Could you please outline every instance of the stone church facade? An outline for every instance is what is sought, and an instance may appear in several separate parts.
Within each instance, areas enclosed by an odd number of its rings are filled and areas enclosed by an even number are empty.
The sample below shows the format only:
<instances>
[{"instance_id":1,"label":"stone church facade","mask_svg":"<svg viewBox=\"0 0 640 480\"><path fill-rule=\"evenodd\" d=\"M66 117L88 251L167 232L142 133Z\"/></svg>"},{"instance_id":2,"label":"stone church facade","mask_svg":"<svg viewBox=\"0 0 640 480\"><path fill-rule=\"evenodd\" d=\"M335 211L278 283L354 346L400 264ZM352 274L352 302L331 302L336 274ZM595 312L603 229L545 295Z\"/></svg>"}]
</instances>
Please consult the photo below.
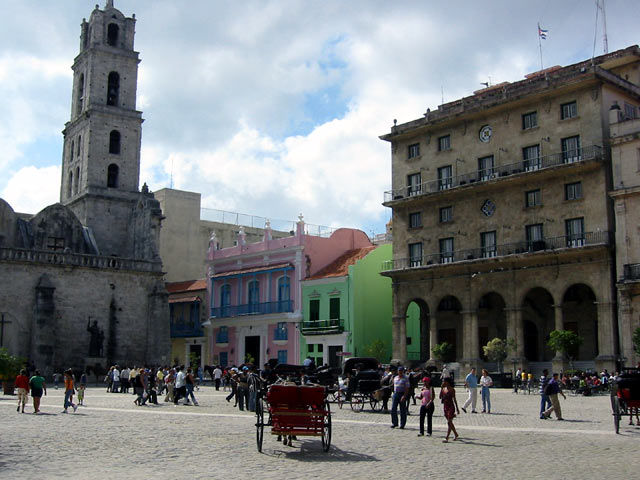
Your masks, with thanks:
<instances>
[{"instance_id":1,"label":"stone church facade","mask_svg":"<svg viewBox=\"0 0 640 480\"><path fill-rule=\"evenodd\" d=\"M104 9L95 8L88 21L82 21L80 51L73 64L73 90L70 121L65 125L60 202L34 215L17 213L0 198L0 310L3 314L2 342L11 352L29 359L47 375L56 368L118 363L136 364L169 362L170 342L168 304L159 252L159 234L163 217L159 203L145 185L139 188L142 113L136 110L136 93L139 56L134 50L135 17L127 18L108 0Z\"/></svg>"}]
</instances>

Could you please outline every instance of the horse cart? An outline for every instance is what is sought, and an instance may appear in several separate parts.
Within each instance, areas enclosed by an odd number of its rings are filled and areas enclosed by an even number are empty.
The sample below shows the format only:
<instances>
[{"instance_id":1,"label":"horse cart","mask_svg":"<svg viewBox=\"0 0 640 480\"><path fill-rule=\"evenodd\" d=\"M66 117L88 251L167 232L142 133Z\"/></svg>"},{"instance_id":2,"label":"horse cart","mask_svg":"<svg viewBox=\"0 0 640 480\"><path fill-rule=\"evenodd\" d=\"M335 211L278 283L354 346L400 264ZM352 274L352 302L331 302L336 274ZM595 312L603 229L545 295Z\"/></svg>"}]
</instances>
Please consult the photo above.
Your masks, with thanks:
<instances>
[{"instance_id":1,"label":"horse cart","mask_svg":"<svg viewBox=\"0 0 640 480\"><path fill-rule=\"evenodd\" d=\"M351 409L355 412L361 412L364 408L365 403L369 403L373 411L380 411L383 405L382 398L383 392L381 388L381 375L378 369L379 363L375 358L365 357L353 357L346 360L343 367L343 373L344 377L348 378L347 399L350 403Z\"/></svg>"},{"instance_id":2,"label":"horse cart","mask_svg":"<svg viewBox=\"0 0 640 480\"><path fill-rule=\"evenodd\" d=\"M637 417L640 407L640 369L636 368L625 368L619 375L615 377L612 384L611 393L612 414L613 414L616 435L619 433L620 422L622 417L636 415Z\"/></svg>"},{"instance_id":3,"label":"horse cart","mask_svg":"<svg viewBox=\"0 0 640 480\"><path fill-rule=\"evenodd\" d=\"M277 382L266 387L258 393L256 404L256 436L258 452L262 452L264 432L264 427L271 427L271 434L276 436L286 445L291 446L293 441L299 436L312 436L321 437L322 447L326 453L330 448L331 438L331 417L326 387L316 385L307 385L296 382L296 371L301 379L304 367L286 365L280 369L280 373L291 370L293 375L281 376Z\"/></svg>"}]
</instances>

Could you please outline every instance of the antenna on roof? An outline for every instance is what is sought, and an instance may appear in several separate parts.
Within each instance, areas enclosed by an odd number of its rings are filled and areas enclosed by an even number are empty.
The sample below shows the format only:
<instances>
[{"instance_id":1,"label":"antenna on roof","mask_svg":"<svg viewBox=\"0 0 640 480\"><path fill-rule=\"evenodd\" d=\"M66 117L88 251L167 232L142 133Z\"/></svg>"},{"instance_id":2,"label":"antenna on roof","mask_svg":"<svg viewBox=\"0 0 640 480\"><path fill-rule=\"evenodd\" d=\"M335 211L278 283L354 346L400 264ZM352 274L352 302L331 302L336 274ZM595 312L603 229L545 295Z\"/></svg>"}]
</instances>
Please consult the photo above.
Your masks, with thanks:
<instances>
[{"instance_id":1,"label":"antenna on roof","mask_svg":"<svg viewBox=\"0 0 640 480\"><path fill-rule=\"evenodd\" d=\"M602 17L603 39L603 46L604 54L608 54L608 43L606 21L606 17L605 0L596 0L596 20L594 36L594 42L593 53L592 57L595 56L596 41L598 25L598 16L600 9L602 12Z\"/></svg>"}]
</instances>

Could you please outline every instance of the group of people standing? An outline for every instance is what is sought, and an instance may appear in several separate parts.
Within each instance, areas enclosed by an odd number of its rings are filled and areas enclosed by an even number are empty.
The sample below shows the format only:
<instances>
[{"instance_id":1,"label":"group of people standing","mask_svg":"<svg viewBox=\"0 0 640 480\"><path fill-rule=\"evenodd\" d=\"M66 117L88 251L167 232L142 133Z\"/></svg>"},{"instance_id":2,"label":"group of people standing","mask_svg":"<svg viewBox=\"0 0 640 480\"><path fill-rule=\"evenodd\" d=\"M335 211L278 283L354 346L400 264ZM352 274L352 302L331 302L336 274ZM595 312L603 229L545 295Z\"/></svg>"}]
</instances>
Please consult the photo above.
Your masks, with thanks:
<instances>
[{"instance_id":1,"label":"group of people standing","mask_svg":"<svg viewBox=\"0 0 640 480\"><path fill-rule=\"evenodd\" d=\"M18 401L17 412L25 413L25 408L28 401L28 395L31 394L33 401L34 414L40 413L40 407L41 397L47 393L45 378L41 375L40 371L36 369L33 375L29 379L27 369L22 369L16 378L15 383L18 395ZM78 406L83 404L85 385L86 387L86 373L82 374L80 383L77 387L73 370L69 369L64 372L65 396L62 414L68 413L68 408L72 407L75 413ZM78 392L78 404L73 403L73 397Z\"/></svg>"}]
</instances>

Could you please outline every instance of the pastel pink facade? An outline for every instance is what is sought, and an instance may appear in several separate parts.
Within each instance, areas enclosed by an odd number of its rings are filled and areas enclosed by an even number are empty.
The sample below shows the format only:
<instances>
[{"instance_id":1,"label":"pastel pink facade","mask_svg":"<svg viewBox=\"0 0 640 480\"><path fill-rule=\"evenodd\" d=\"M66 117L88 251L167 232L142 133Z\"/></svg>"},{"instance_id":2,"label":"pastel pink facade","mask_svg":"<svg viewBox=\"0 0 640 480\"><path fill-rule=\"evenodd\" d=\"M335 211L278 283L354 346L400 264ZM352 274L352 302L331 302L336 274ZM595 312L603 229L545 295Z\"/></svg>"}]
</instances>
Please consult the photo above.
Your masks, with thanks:
<instances>
[{"instance_id":1,"label":"pastel pink facade","mask_svg":"<svg viewBox=\"0 0 640 480\"><path fill-rule=\"evenodd\" d=\"M299 324L302 320L301 291L300 282L318 271L347 251L372 245L365 233L354 229L338 229L329 238L304 234L304 223L301 219L297 224L296 233L289 237L272 239L270 225L265 225L265 236L261 242L247 244L241 226L236 246L218 250L215 234L211 238L207 257L208 271L207 281L209 317L207 331L213 362L228 365L238 365L250 361L261 366L270 359L276 359L280 362L296 363L300 357Z\"/></svg>"}]
</instances>

